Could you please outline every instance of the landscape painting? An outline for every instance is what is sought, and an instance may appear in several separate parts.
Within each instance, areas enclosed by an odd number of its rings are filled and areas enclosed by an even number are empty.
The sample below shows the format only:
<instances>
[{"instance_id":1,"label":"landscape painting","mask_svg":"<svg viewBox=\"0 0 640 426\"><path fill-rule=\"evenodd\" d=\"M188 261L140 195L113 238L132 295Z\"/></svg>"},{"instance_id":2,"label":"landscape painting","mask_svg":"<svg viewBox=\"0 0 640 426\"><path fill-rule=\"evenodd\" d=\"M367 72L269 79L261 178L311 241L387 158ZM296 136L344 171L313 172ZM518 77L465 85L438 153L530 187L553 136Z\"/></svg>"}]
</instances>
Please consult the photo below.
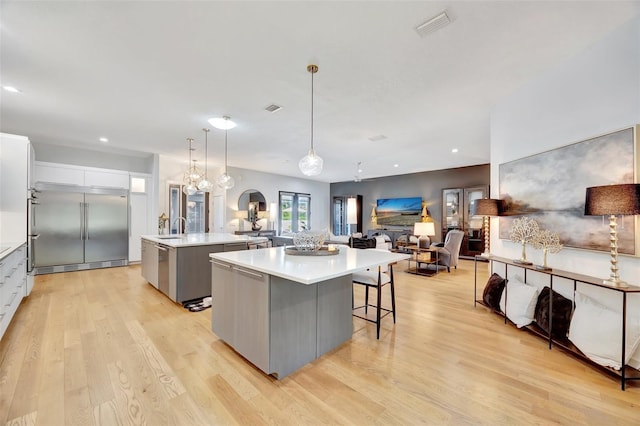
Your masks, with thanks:
<instances>
[{"instance_id":1,"label":"landscape painting","mask_svg":"<svg viewBox=\"0 0 640 426\"><path fill-rule=\"evenodd\" d=\"M525 215L537 221L541 229L546 229L559 234L561 243L566 247L570 247L594 250L609 251L609 218L584 215L586 187L635 182L634 167L635 162L634 129L629 128L567 146L499 165L499 194L505 205L505 211L499 221L500 239L508 239L513 220L517 217ZM635 216L618 216L618 249L620 253L635 255Z\"/></svg>"},{"instance_id":2,"label":"landscape painting","mask_svg":"<svg viewBox=\"0 0 640 426\"><path fill-rule=\"evenodd\" d=\"M408 198L378 199L376 208L378 225L399 226L412 226L417 222L421 222L422 201L422 197L412 197Z\"/></svg>"}]
</instances>

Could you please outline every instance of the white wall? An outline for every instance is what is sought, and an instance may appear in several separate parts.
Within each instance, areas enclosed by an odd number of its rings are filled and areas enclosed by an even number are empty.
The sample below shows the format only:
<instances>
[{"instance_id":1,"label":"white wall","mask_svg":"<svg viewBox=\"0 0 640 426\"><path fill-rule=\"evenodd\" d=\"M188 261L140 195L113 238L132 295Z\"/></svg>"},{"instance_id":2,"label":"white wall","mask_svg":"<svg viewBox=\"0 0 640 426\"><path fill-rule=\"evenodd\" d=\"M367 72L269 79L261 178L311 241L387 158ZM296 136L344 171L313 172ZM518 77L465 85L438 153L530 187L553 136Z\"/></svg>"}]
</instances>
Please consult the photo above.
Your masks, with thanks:
<instances>
[{"instance_id":1,"label":"white wall","mask_svg":"<svg viewBox=\"0 0 640 426\"><path fill-rule=\"evenodd\" d=\"M238 200L244 191L250 189L260 191L265 197L268 206L272 203L277 203L279 191L287 191L311 194L311 221L312 229L321 229L329 227L330 199L330 187L329 183L316 182L311 180L267 173L232 167L228 167L228 172L235 180L235 186L225 192L216 187L210 198L213 202L217 195L221 195L221 199L224 204L226 216L224 220L225 226L225 232L233 232L240 229L240 220L235 216L238 209ZM186 169L187 165L184 161L160 155L159 167L158 216L164 212L169 215L168 185L172 183L182 183L183 174ZM209 167L209 180L214 181L221 172L219 168ZM216 210L214 206L210 206L210 215ZM211 230L213 231L213 218L210 217Z\"/></svg>"},{"instance_id":2,"label":"white wall","mask_svg":"<svg viewBox=\"0 0 640 426\"><path fill-rule=\"evenodd\" d=\"M491 189L493 198L497 198L499 191L498 169L499 164L549 150L640 123L640 19L634 19L580 54L565 61L538 79L531 82L495 107L491 117ZM607 253L567 248L557 254L549 255L549 266L557 268L605 278L609 275L610 257ZM520 245L498 238L498 219L492 219L491 253L513 259L520 257ZM640 257L620 256L619 261L621 278L640 285ZM527 247L527 254L535 263L541 263L541 252ZM606 167L606 164L594 164L594 167ZM608 232L608 227L603 226L602 232ZM640 232L636 231L636 238L640 238Z\"/></svg>"},{"instance_id":3,"label":"white wall","mask_svg":"<svg viewBox=\"0 0 640 426\"><path fill-rule=\"evenodd\" d=\"M301 178L297 178L237 168L228 167L228 172L235 180L235 186L227 191L226 198L227 217L226 224L227 231L232 232L239 229L239 223L241 219L235 217L238 210L238 199L245 190L252 189L260 192L265 196L267 207L272 203L278 203L279 191L285 191L311 194L311 210L310 217L311 229L318 230L329 228L330 204L330 184Z\"/></svg>"}]
</instances>

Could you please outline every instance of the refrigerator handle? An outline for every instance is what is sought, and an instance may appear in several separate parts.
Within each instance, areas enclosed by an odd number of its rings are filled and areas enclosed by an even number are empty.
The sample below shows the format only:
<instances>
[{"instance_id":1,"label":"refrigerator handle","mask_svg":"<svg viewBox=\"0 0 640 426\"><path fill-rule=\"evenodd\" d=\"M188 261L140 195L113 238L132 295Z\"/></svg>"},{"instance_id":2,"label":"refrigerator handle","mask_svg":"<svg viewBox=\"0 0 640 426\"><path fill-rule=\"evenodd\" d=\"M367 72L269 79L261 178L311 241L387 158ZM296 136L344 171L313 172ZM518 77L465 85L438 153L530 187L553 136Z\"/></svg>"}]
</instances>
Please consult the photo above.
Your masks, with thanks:
<instances>
[{"instance_id":1,"label":"refrigerator handle","mask_svg":"<svg viewBox=\"0 0 640 426\"><path fill-rule=\"evenodd\" d=\"M81 220L80 225L80 240L83 240L84 238L84 222L85 221ZM83 204L85 204L81 202L79 203L80 211L80 215L81 219L84 218L84 208Z\"/></svg>"},{"instance_id":2,"label":"refrigerator handle","mask_svg":"<svg viewBox=\"0 0 640 426\"><path fill-rule=\"evenodd\" d=\"M88 216L89 208L89 203L84 203L85 207L84 215L85 233L85 239L88 240L90 239L89 230Z\"/></svg>"},{"instance_id":3,"label":"refrigerator handle","mask_svg":"<svg viewBox=\"0 0 640 426\"><path fill-rule=\"evenodd\" d=\"M128 208L128 219L129 237L133 236L132 235L131 224L131 215L132 217L131 211L132 213L131 205L129 205Z\"/></svg>"}]
</instances>

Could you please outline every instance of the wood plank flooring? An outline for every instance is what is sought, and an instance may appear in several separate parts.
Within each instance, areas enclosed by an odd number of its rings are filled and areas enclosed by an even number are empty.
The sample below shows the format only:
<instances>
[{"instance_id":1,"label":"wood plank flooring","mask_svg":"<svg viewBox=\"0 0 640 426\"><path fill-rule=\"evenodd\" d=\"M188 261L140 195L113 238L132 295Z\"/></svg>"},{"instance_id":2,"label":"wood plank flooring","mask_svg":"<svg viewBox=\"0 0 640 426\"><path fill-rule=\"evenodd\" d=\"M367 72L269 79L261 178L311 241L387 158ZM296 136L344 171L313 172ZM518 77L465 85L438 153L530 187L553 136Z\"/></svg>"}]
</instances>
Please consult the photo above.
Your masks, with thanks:
<instances>
[{"instance_id":1,"label":"wood plank flooring","mask_svg":"<svg viewBox=\"0 0 640 426\"><path fill-rule=\"evenodd\" d=\"M213 334L210 327L211 309L193 314L172 302L141 278L139 266L37 276L33 294L24 300L0 345L0 425L70 425L355 424L588 424L640 424L640 382L631 382L623 393L616 379L558 350L548 350L546 342L526 332L505 325L502 319L480 306L473 307L473 262L464 260L458 269L429 278L404 273L406 262L396 266L397 324L389 316L383 322L380 341L376 340L375 325L355 318L353 339L279 382L252 366ZM481 264L480 283L484 284L488 275L486 264Z\"/></svg>"}]
</instances>

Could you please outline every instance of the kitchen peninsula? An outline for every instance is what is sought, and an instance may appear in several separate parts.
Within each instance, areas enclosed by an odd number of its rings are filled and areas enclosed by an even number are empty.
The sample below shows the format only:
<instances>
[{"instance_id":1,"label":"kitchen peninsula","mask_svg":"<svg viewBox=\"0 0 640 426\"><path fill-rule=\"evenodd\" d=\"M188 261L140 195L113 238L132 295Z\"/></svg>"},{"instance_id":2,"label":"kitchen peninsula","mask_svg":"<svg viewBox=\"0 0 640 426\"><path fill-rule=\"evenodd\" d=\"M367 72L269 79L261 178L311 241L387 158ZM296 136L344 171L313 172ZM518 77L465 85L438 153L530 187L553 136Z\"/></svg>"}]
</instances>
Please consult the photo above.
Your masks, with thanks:
<instances>
[{"instance_id":1,"label":"kitchen peninsula","mask_svg":"<svg viewBox=\"0 0 640 426\"><path fill-rule=\"evenodd\" d=\"M151 235L141 236L142 242L141 271L144 278L172 300L179 303L211 295L211 270L209 266L209 253L243 250L247 250L250 243L257 244L267 242L267 237L254 237L224 233L194 233L190 234Z\"/></svg>"},{"instance_id":2,"label":"kitchen peninsula","mask_svg":"<svg viewBox=\"0 0 640 426\"><path fill-rule=\"evenodd\" d=\"M352 310L352 273L406 259L408 255L373 249L365 250L340 246L338 255L326 256L302 256L286 254L284 247L229 253L212 253L212 331L259 369L280 379L350 339L353 333Z\"/></svg>"}]
</instances>

